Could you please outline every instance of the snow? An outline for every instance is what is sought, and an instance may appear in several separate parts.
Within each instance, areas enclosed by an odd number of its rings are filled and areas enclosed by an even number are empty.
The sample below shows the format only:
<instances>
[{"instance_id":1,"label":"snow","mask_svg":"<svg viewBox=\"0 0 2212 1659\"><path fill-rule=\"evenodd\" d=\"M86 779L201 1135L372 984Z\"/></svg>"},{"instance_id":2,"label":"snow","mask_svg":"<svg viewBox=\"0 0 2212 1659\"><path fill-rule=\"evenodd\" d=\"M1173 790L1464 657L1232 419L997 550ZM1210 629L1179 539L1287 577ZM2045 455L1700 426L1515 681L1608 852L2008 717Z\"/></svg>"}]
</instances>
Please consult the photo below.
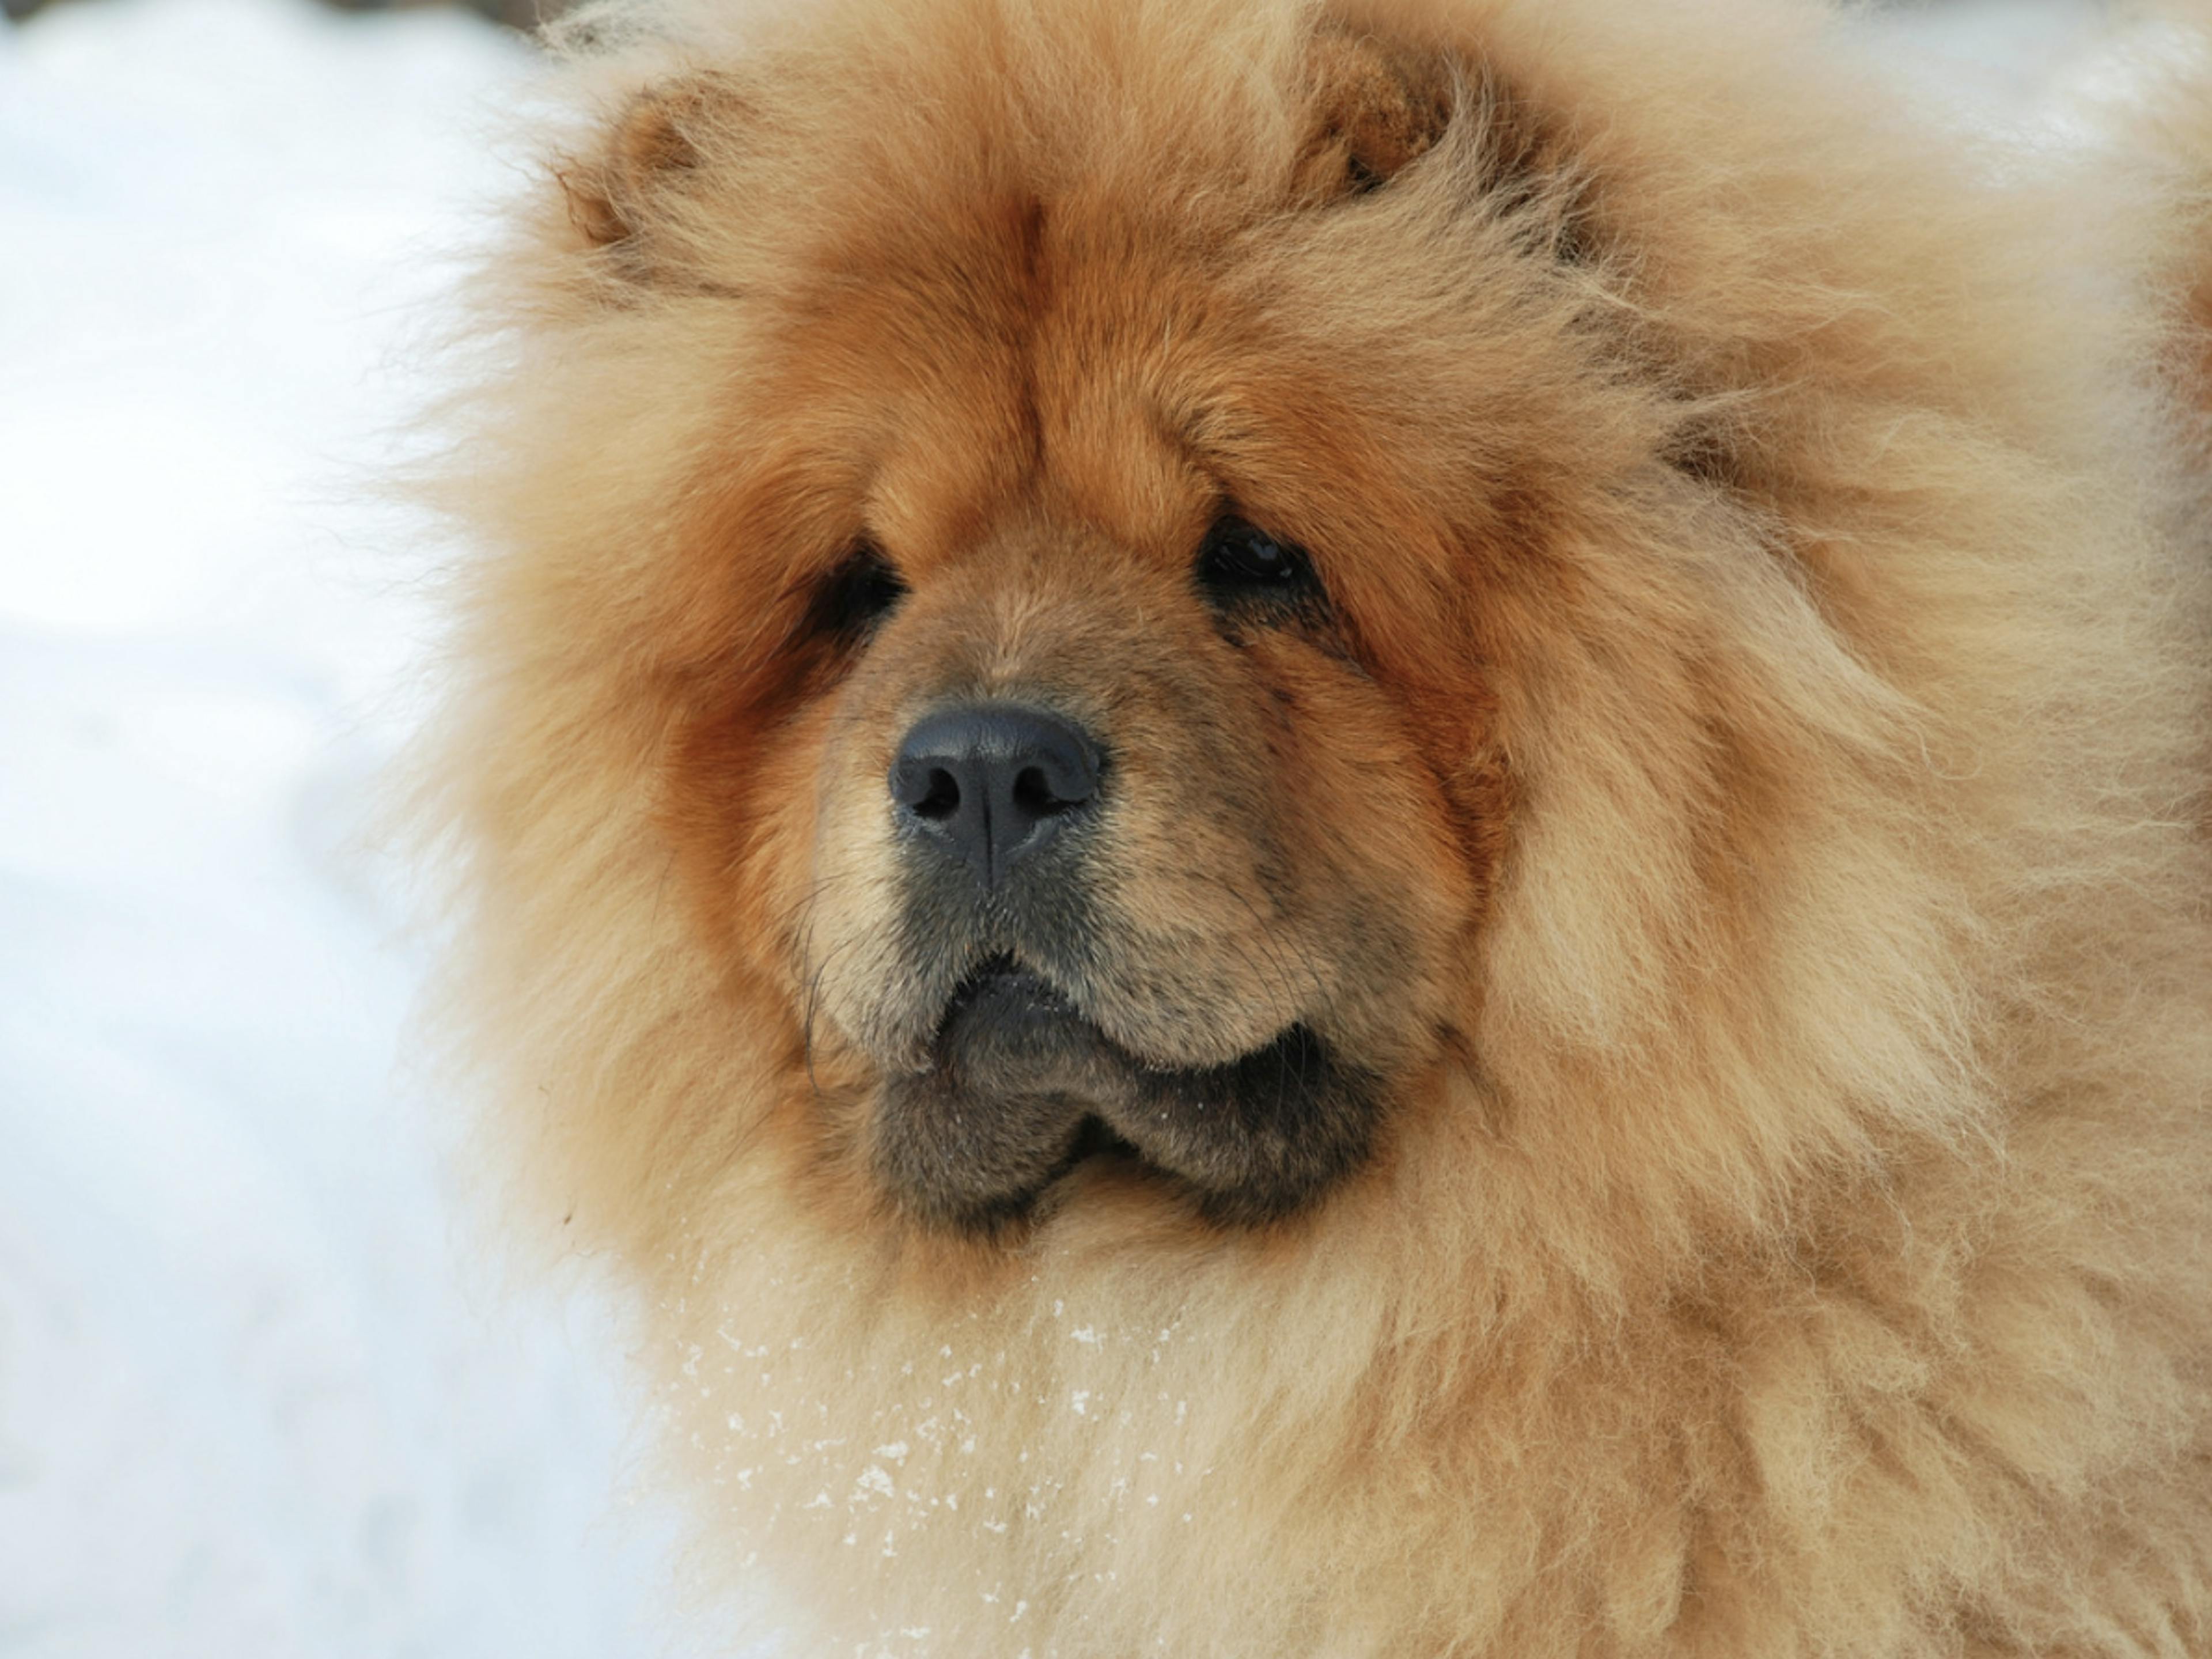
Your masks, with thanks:
<instances>
[{"instance_id":1,"label":"snow","mask_svg":"<svg viewBox=\"0 0 2212 1659\"><path fill-rule=\"evenodd\" d=\"M349 18L277 0L109 0L56 8L0 38L0 1655L63 1656L590 1656L674 1652L665 1518L624 1503L618 1338L603 1315L514 1299L471 1256L434 1111L401 1064L416 962L386 872L360 848L377 770L407 726L409 664L430 626L410 580L435 549L360 485L423 388L400 364L480 201L505 182L478 135L527 84L532 56L519 41L456 12Z\"/></svg>"},{"instance_id":2,"label":"snow","mask_svg":"<svg viewBox=\"0 0 2212 1659\"><path fill-rule=\"evenodd\" d=\"M477 1262L435 1098L406 1074L406 1023L420 969L386 872L358 843L379 768L404 736L428 617L414 582L435 540L362 487L424 388L410 343L503 173L482 136L530 87L531 50L468 15L430 9L348 18L288 0L81 0L0 33L0 1655L40 1659L620 1656L687 1651L700 1632L673 1625L668 1517L627 1497L619 1333L603 1310L516 1297ZM1960 3L1893 21L1900 58L1961 108L2022 107L2080 37L2076 5Z\"/></svg>"}]
</instances>

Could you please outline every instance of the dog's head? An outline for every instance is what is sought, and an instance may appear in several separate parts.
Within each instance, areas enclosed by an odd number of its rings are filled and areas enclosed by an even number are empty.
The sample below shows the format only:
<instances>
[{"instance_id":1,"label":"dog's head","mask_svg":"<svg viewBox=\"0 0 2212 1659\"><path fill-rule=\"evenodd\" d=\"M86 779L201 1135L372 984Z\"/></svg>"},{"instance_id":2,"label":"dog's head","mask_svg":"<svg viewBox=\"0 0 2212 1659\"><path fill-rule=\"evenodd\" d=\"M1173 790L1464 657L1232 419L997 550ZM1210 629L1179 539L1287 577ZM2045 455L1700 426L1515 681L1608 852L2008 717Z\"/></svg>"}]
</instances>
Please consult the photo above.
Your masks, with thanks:
<instances>
[{"instance_id":1,"label":"dog's head","mask_svg":"<svg viewBox=\"0 0 2212 1659\"><path fill-rule=\"evenodd\" d=\"M460 478L466 511L504 547L472 577L470 690L447 760L489 913L470 971L551 1111L567 1186L633 1229L667 1191L713 1184L765 1145L785 1188L842 1223L1011 1241L1088 1205L1237 1229L1316 1212L1365 1170L1466 1180L1471 1133L1504 1129L1522 1173L1587 1188L1542 1213L1591 1217L1703 1193L1716 1208L1865 1141L1865 1091L1807 1090L1786 1113L1743 1104L1771 1078L1924 1053L1903 1001L1864 999L1840 1022L1774 990L1842 937L1930 933L1926 883L1832 882L1821 872L1917 856L1893 806L1935 744L1850 641L1898 641L1940 614L1863 557L1867 471L1837 459L1881 438L1893 318L1833 307L1854 264L1934 258L1939 228L1854 240L1785 172L1749 191L1744 119L1789 120L1747 91L1649 106L1667 52L1411 3L1382 18L1280 8L1007 7L945 3L763 13L743 41L617 43L597 122L576 135L498 301L521 342ZM1993 320L1946 348L2002 356ZM1667 1111L1615 1110L1623 1076Z\"/></svg>"},{"instance_id":2,"label":"dog's head","mask_svg":"<svg viewBox=\"0 0 2212 1659\"><path fill-rule=\"evenodd\" d=\"M1400 1093L1465 1033L1471 939L1507 836L1510 775L1465 572L1469 543L1503 559L1575 418L1555 362L1532 366L1505 317L1534 310L1564 331L1568 183L1540 172L1534 132L1480 72L1330 25L1297 42L1276 104L1247 110L1239 154L1049 173L996 155L961 120L902 137L841 134L827 173L856 182L860 203L779 193L760 149L803 60L745 82L696 76L639 94L598 162L568 170L573 217L629 309L720 311L728 378L693 416L738 428L705 446L680 502L689 640L660 813L707 938L769 985L800 1033L826 1154L854 1161L908 1215L971 1229L1029 1217L1060 1178L1154 1184L1222 1223L1262 1221L1305 1206L1369 1157ZM1430 237L1448 222L1482 258L1438 288Z\"/></svg>"}]
</instances>

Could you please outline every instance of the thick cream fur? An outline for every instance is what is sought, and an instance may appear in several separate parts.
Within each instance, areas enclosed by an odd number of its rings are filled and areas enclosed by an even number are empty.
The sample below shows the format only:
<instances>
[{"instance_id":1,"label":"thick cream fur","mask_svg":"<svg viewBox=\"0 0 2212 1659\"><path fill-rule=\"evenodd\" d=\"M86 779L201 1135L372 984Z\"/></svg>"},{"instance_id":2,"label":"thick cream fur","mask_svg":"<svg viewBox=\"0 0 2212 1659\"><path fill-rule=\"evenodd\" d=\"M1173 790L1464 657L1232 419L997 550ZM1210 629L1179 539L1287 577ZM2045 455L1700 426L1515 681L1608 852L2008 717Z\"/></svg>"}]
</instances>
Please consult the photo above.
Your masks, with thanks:
<instances>
[{"instance_id":1,"label":"thick cream fur","mask_svg":"<svg viewBox=\"0 0 2212 1659\"><path fill-rule=\"evenodd\" d=\"M580 108L611 125L636 92L705 71L735 77L731 116L692 131L706 191L669 191L629 271L580 235L552 184L487 279L487 366L444 489L483 550L461 582L453 689L431 769L463 901L449 985L526 1216L591 1251L639 1300L672 1466L700 1492L704 1565L782 1586L806 1612L797 1652L1054 1659L1677 1656L2172 1656L2212 1652L2212 954L2204 830L2212 657L2202 486L2212 149L2201 88L2160 131L2179 167L2055 179L1922 125L1814 15L1780 7L1387 0L1336 16L1487 71L1554 127L1602 252L1566 276L1462 280L1508 238L1455 213L1486 158L1450 134L1370 215L1281 233L1290 337L1356 403L1365 375L1426 410L1433 456L1396 457L1437 538L1371 578L1415 613L1455 535L1492 517L1504 471L1540 480L1541 556L1485 564L1475 638L1515 781L1503 870L1464 966L1460 1036L1406 1092L1376 1164L1302 1220L1258 1232L1212 1231L1134 1189L1080 1194L1015 1250L921 1239L824 1194L803 1133L811 1085L776 984L708 946L670 888L663 762L702 590L677 544L701 470L777 435L749 419L729 295L785 296L794 282L750 204L804 201L858 238L993 181L1185 216L1287 175L1299 135L1287 110L1313 12L1285 0L834 0L598 15L571 72ZM744 77L778 64L772 125L743 118ZM1667 462L1690 432L1728 458L1718 480ZM560 140L588 164L599 125Z\"/></svg>"}]
</instances>

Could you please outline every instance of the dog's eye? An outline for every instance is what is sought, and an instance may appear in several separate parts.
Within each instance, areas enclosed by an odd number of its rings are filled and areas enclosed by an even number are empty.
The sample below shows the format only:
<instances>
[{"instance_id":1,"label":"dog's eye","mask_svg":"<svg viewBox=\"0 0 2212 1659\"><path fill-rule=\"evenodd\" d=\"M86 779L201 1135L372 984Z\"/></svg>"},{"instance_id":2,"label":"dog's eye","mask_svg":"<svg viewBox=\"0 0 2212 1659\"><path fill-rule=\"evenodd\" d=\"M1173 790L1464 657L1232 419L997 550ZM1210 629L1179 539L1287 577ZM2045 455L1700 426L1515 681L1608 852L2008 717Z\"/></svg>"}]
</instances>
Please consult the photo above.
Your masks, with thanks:
<instances>
[{"instance_id":1,"label":"dog's eye","mask_svg":"<svg viewBox=\"0 0 2212 1659\"><path fill-rule=\"evenodd\" d=\"M1313 569L1304 550L1275 538L1243 520L1231 517L1218 520L1206 534L1197 559L1197 579L1211 597L1223 601L1249 594L1295 595L1314 585Z\"/></svg>"},{"instance_id":2,"label":"dog's eye","mask_svg":"<svg viewBox=\"0 0 2212 1659\"><path fill-rule=\"evenodd\" d=\"M892 611L908 589L888 559L873 544L863 542L818 584L810 602L805 627L811 635L830 636L844 642L862 640Z\"/></svg>"}]
</instances>

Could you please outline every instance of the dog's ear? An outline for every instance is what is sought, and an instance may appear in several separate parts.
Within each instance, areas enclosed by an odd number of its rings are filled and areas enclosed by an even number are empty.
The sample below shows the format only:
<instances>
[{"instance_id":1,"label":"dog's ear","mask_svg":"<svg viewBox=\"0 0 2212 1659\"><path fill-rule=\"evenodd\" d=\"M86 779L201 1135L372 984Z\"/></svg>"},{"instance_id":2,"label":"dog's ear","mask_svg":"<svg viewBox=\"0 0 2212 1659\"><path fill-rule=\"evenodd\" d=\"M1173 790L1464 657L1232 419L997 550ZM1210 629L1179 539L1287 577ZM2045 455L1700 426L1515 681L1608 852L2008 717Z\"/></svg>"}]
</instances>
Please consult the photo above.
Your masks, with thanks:
<instances>
[{"instance_id":1,"label":"dog's ear","mask_svg":"<svg viewBox=\"0 0 2212 1659\"><path fill-rule=\"evenodd\" d=\"M1309 45L1305 64L1310 125L1293 169L1293 193L1304 203L1327 202L1376 189L1436 143L1452 120L1459 94L1455 75L1441 57L1325 24Z\"/></svg>"},{"instance_id":2,"label":"dog's ear","mask_svg":"<svg viewBox=\"0 0 2212 1659\"><path fill-rule=\"evenodd\" d=\"M595 155L563 162L555 172L566 196L568 220L591 246L617 251L637 276L649 274L656 263L655 234L695 185L696 174L747 118L746 102L731 77L702 72L660 83L636 94L600 137Z\"/></svg>"},{"instance_id":3,"label":"dog's ear","mask_svg":"<svg viewBox=\"0 0 2212 1659\"><path fill-rule=\"evenodd\" d=\"M1463 61L1443 51L1393 42L1337 24L1323 24L1309 45L1305 63L1309 126L1293 169L1293 194L1302 204L1320 204L1376 191L1441 142L1455 122L1470 125L1479 143L1483 186L1496 207L1519 208L1548 196L1573 197L1578 185L1560 124L1546 118L1486 65ZM1571 262L1573 202L1562 199L1559 252Z\"/></svg>"}]
</instances>

